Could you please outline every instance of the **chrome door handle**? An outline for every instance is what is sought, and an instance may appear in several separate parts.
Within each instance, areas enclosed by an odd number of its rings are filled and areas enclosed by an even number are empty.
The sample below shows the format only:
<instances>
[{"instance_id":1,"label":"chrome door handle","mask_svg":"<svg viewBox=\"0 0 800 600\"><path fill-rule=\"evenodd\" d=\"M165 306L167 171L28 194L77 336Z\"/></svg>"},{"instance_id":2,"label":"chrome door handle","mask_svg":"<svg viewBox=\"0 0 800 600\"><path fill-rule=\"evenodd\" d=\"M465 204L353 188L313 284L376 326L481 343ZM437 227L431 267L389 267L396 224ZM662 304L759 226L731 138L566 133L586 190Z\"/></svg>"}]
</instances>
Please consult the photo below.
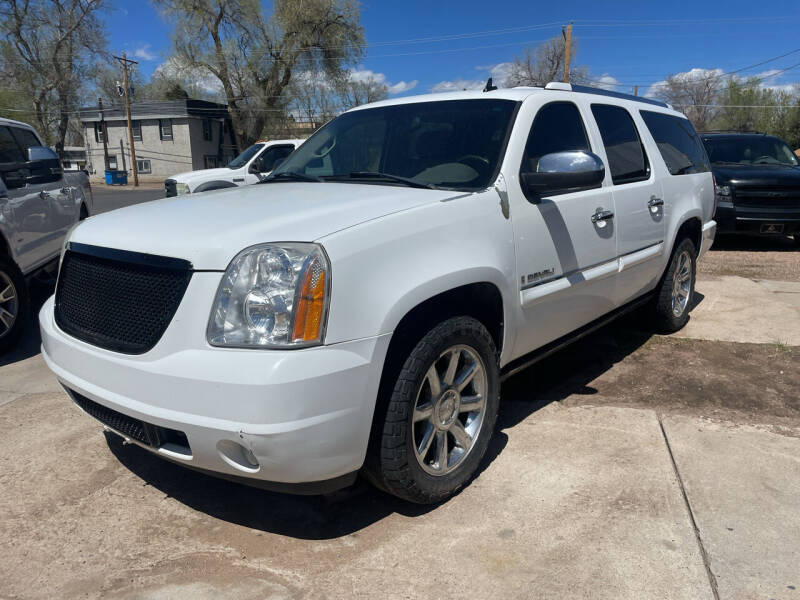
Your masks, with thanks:
<instances>
[{"instance_id":1,"label":"chrome door handle","mask_svg":"<svg viewBox=\"0 0 800 600\"><path fill-rule=\"evenodd\" d=\"M43 190L44 191L40 191L39 196L42 200L46 200L51 198L50 194L47 192Z\"/></svg>"},{"instance_id":2,"label":"chrome door handle","mask_svg":"<svg viewBox=\"0 0 800 600\"><path fill-rule=\"evenodd\" d=\"M658 212L659 208L664 205L663 199L659 198L654 195L653 194L648 202L648 206L653 213Z\"/></svg>"},{"instance_id":3,"label":"chrome door handle","mask_svg":"<svg viewBox=\"0 0 800 600\"><path fill-rule=\"evenodd\" d=\"M601 209L603 208L598 208L596 212L591 216L591 222L600 226L604 226L606 221L614 218L614 213L611 211Z\"/></svg>"}]
</instances>

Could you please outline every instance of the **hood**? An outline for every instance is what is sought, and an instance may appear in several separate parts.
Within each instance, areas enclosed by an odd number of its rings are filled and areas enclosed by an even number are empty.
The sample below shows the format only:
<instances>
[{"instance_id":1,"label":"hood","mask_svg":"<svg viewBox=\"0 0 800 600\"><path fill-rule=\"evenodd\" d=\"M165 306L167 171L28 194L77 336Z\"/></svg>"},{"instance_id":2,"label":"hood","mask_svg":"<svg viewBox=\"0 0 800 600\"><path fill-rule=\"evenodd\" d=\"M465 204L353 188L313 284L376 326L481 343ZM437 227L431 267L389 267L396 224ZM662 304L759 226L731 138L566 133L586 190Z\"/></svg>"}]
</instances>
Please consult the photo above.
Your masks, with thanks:
<instances>
[{"instance_id":1,"label":"hood","mask_svg":"<svg viewBox=\"0 0 800 600\"><path fill-rule=\"evenodd\" d=\"M93 217L83 222L73 232L69 240L80 243L190 260L196 270L224 270L236 254L245 248L259 243L292 241L311 242L337 231L396 212L462 195L462 192L431 190L374 184L284 182L246 186L192 195L166 198L120 209Z\"/></svg>"},{"instance_id":2,"label":"hood","mask_svg":"<svg viewBox=\"0 0 800 600\"><path fill-rule=\"evenodd\" d=\"M712 166L713 173L717 184L726 184L756 186L777 186L800 187L800 167L777 165L743 165L739 166L729 165Z\"/></svg>"},{"instance_id":3,"label":"hood","mask_svg":"<svg viewBox=\"0 0 800 600\"><path fill-rule=\"evenodd\" d=\"M191 184L198 182L202 182L210 180L216 177L229 177L240 169L232 169L225 167L220 168L204 169L180 173L169 177L169 179L173 179L177 182Z\"/></svg>"}]
</instances>

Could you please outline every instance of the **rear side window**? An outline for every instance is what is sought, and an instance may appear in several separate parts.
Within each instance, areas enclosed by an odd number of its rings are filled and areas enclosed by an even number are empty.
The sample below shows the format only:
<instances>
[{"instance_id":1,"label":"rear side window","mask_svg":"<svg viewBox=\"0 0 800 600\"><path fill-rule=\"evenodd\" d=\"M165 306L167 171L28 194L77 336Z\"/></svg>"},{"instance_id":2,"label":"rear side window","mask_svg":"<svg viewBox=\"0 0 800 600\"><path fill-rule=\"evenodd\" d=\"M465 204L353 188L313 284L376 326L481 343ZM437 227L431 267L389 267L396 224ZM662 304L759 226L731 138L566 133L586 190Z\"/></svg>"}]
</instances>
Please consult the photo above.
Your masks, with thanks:
<instances>
[{"instance_id":1,"label":"rear side window","mask_svg":"<svg viewBox=\"0 0 800 600\"><path fill-rule=\"evenodd\" d=\"M593 104L591 109L599 128L606 152L613 183L617 185L649 179L649 163L632 117L626 109L618 106L598 104Z\"/></svg>"},{"instance_id":2,"label":"rear side window","mask_svg":"<svg viewBox=\"0 0 800 600\"><path fill-rule=\"evenodd\" d=\"M557 152L581 150L590 151L590 146L581 115L576 105L569 102L555 102L543 106L537 113L528 138L522 165L521 172L536 172L539 159L544 155Z\"/></svg>"},{"instance_id":3,"label":"rear side window","mask_svg":"<svg viewBox=\"0 0 800 600\"><path fill-rule=\"evenodd\" d=\"M21 162L26 160L26 158L17 142L11 134L11 130L7 127L0 127L0 163L6 163Z\"/></svg>"},{"instance_id":4,"label":"rear side window","mask_svg":"<svg viewBox=\"0 0 800 600\"><path fill-rule=\"evenodd\" d=\"M692 124L686 119L666 114L649 111L640 111L642 118L653 137L670 173L674 175L678 175L708 172L711 168L704 148Z\"/></svg>"},{"instance_id":5,"label":"rear side window","mask_svg":"<svg viewBox=\"0 0 800 600\"><path fill-rule=\"evenodd\" d=\"M18 143L27 157L27 149L31 147L41 146L41 143L37 137L30 130L17 127L11 127L12 132Z\"/></svg>"}]
</instances>

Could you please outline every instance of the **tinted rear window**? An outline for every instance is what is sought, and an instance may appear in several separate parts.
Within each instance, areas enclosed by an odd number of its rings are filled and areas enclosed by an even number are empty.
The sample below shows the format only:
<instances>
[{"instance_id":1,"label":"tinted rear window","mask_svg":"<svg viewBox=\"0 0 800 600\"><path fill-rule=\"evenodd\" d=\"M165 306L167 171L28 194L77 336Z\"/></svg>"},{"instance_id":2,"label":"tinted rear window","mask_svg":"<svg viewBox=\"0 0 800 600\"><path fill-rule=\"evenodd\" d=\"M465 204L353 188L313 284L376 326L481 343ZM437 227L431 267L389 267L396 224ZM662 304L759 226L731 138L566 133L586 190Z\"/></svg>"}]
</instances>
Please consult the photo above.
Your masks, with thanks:
<instances>
[{"instance_id":1,"label":"tinted rear window","mask_svg":"<svg viewBox=\"0 0 800 600\"><path fill-rule=\"evenodd\" d=\"M649 178L649 164L635 125L631 116L626 109L617 106L597 104L592 104L592 111L600 131L605 148L613 183L618 185L643 180Z\"/></svg>"},{"instance_id":2,"label":"tinted rear window","mask_svg":"<svg viewBox=\"0 0 800 600\"><path fill-rule=\"evenodd\" d=\"M9 128L4 126L0 128L0 163L19 162L26 160L21 149L12 135Z\"/></svg>"},{"instance_id":3,"label":"tinted rear window","mask_svg":"<svg viewBox=\"0 0 800 600\"><path fill-rule=\"evenodd\" d=\"M648 111L641 111L641 115L646 125L653 137L670 173L674 175L690 174L708 172L710 168L707 155L701 142L692 124L686 119L660 113Z\"/></svg>"},{"instance_id":4,"label":"tinted rear window","mask_svg":"<svg viewBox=\"0 0 800 600\"><path fill-rule=\"evenodd\" d=\"M27 157L27 151L29 147L41 146L41 143L35 135L30 130L17 127L11 127L12 132L17 141Z\"/></svg>"}]
</instances>

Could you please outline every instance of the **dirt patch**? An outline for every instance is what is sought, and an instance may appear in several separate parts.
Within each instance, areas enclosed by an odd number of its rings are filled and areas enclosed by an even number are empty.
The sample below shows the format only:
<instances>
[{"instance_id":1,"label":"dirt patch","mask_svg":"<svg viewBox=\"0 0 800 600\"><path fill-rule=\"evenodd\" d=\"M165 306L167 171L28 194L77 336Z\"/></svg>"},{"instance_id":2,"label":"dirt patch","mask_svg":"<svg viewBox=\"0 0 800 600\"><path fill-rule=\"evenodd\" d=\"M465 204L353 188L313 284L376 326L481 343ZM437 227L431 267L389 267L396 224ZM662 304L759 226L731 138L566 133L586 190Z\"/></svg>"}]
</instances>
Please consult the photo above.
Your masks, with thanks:
<instances>
[{"instance_id":1,"label":"dirt patch","mask_svg":"<svg viewBox=\"0 0 800 600\"><path fill-rule=\"evenodd\" d=\"M636 318L612 325L507 381L503 389L504 399L509 405L506 417L516 421L515 413L534 401L537 407L557 400L567 406L602 405L654 409L658 414L675 413L729 420L738 423L766 425L781 433L800 427L800 399L797 392L800 387L800 348L771 344L752 344L690 340L656 336L638 329Z\"/></svg>"},{"instance_id":2,"label":"dirt patch","mask_svg":"<svg viewBox=\"0 0 800 600\"><path fill-rule=\"evenodd\" d=\"M698 263L698 273L705 275L736 275L753 279L770 279L786 281L800 281L800 249L790 237L719 236L711 249Z\"/></svg>"}]
</instances>

